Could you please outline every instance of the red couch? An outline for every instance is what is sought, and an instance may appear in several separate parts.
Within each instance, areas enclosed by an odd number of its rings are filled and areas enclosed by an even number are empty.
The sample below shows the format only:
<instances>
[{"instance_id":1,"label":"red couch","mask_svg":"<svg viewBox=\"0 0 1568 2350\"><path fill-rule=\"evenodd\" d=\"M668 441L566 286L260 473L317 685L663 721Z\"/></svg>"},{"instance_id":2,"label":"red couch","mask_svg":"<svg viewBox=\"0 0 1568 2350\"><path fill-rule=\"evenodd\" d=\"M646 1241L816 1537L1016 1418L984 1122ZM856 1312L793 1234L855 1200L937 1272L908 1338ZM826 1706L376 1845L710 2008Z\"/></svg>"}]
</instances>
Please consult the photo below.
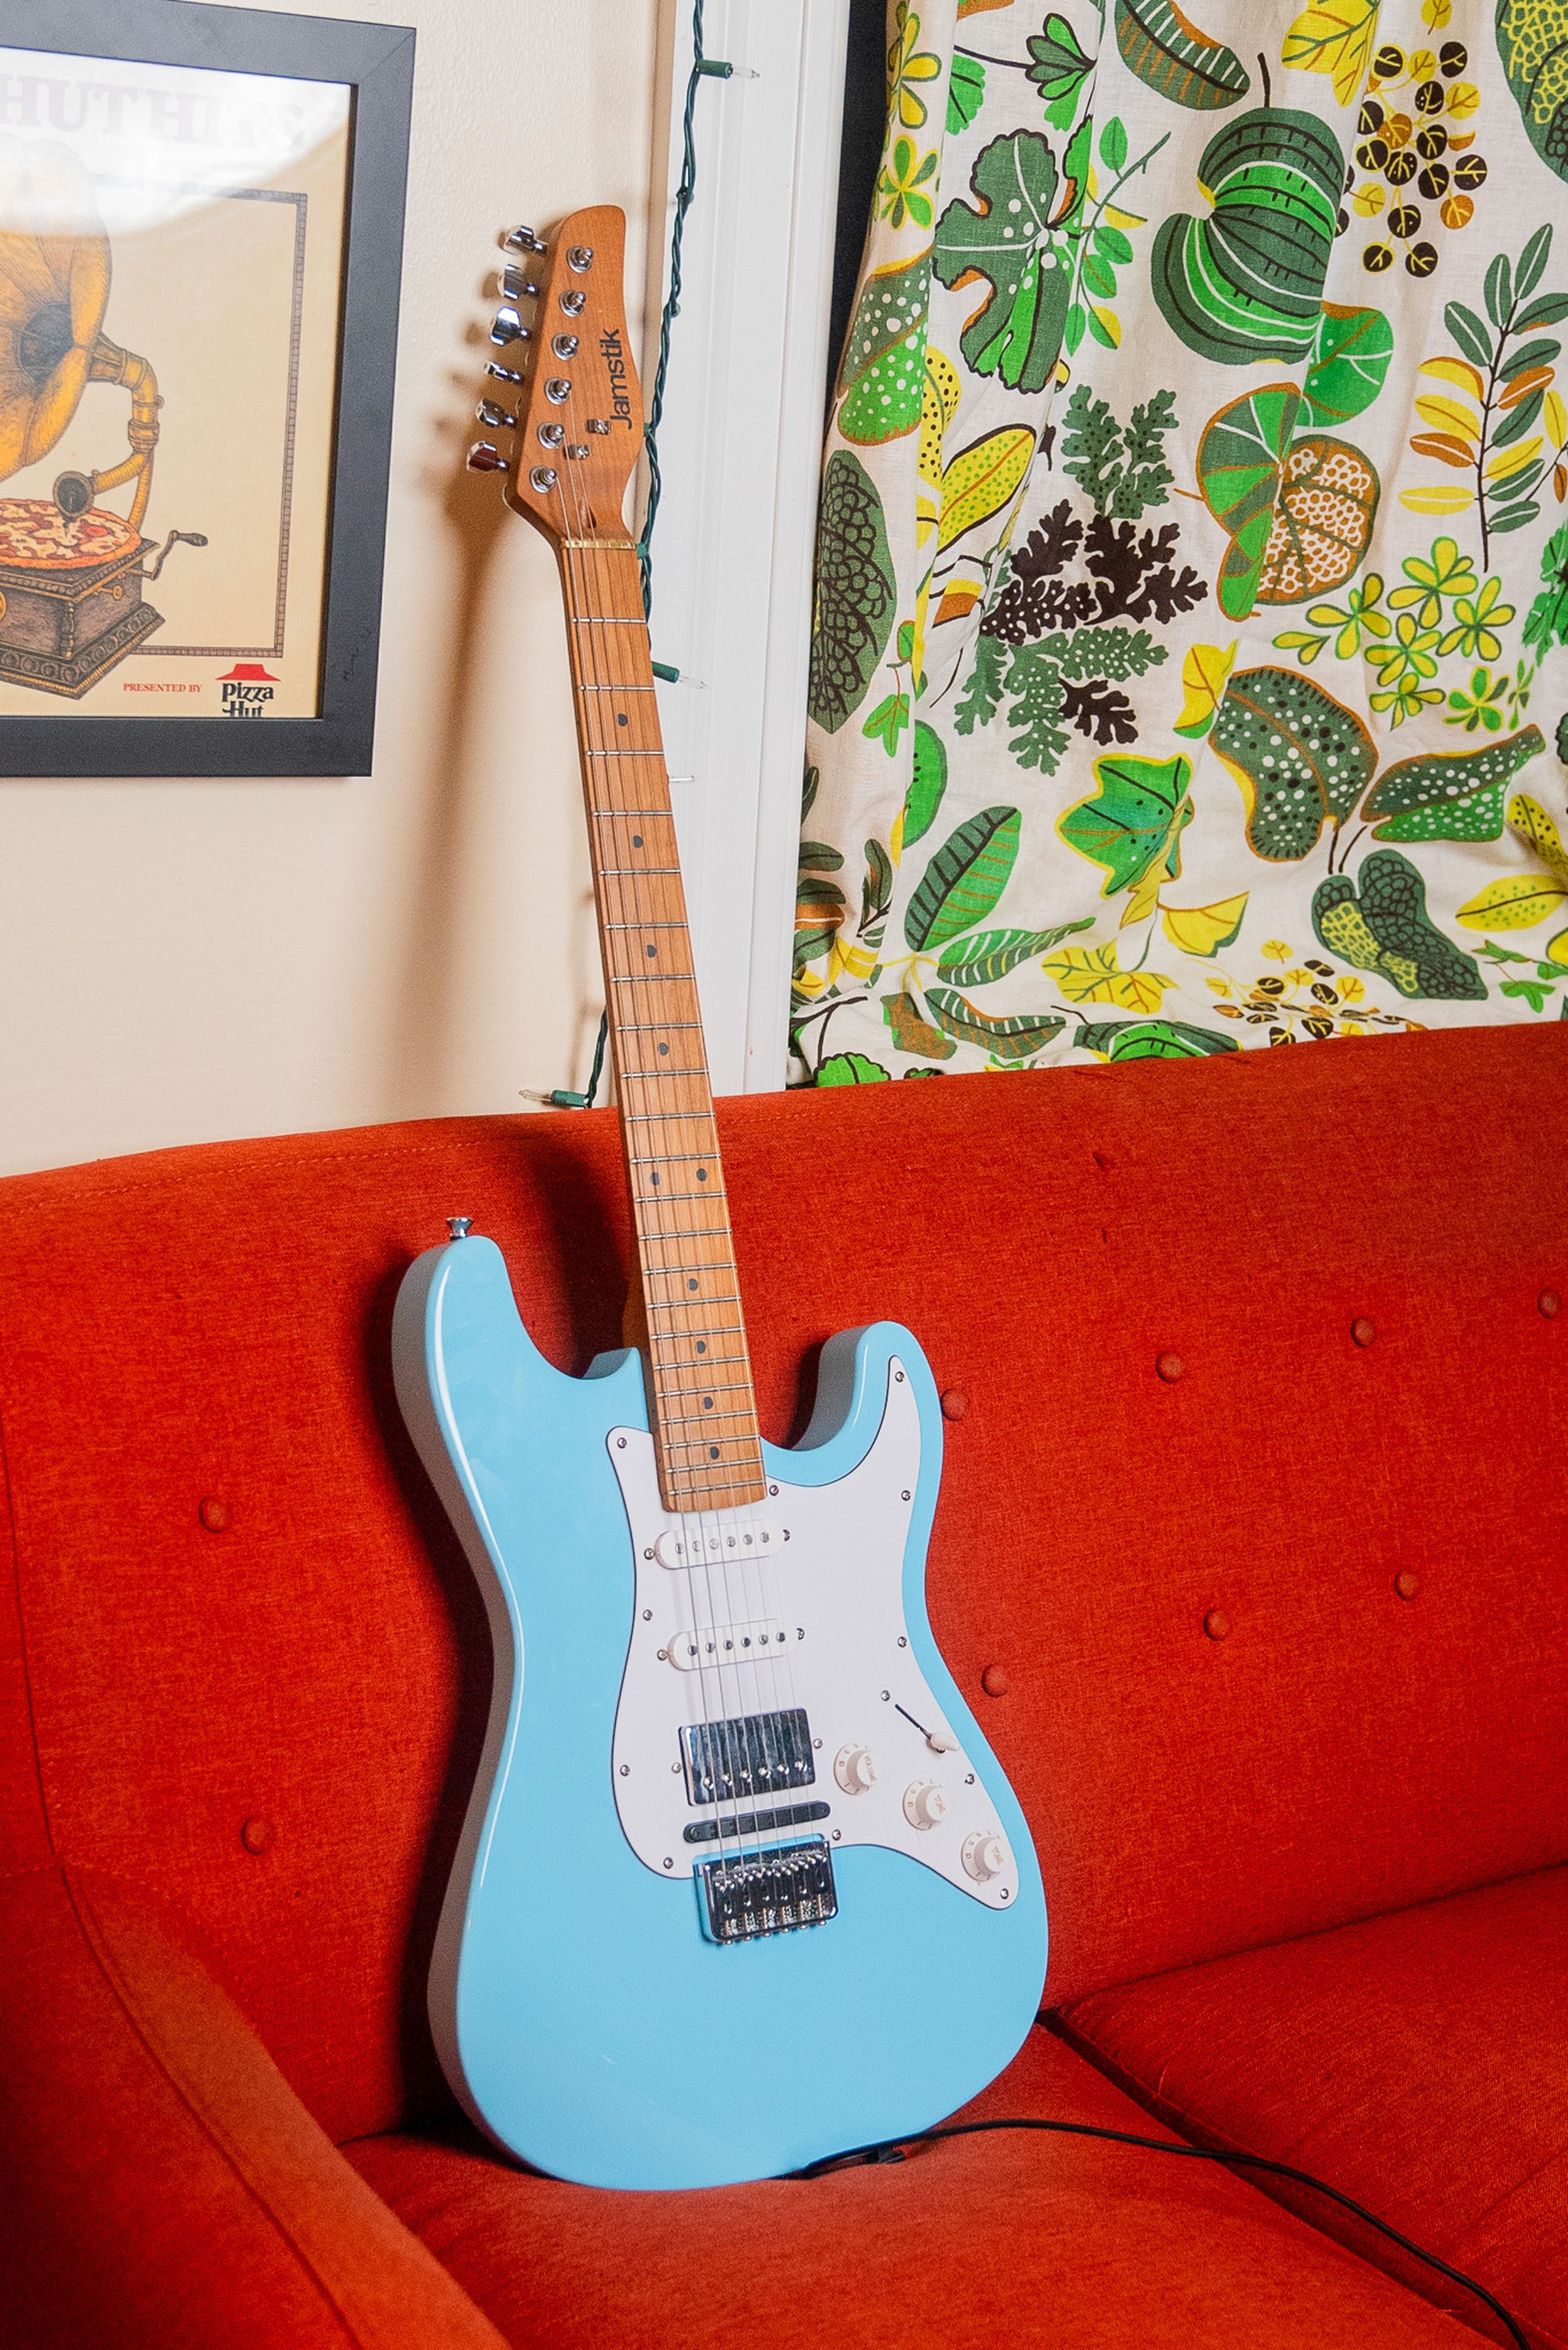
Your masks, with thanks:
<instances>
[{"instance_id":1,"label":"red couch","mask_svg":"<svg viewBox=\"0 0 1568 2350\"><path fill-rule=\"evenodd\" d=\"M628 1232L612 1118L566 1116L435 1123L165 1153L0 1183L0 2333L15 2343L130 2350L786 2345L1416 2349L1502 2333L1474 2303L1322 2204L1276 2198L1216 2165L1071 2138L989 2135L919 2151L902 2165L688 2196L605 2195L522 2174L460 2121L435 2067L423 2013L428 1950L485 1716L488 1647L476 1588L402 1434L387 1370L391 1303L405 1263L462 1211L506 1249L524 1316L547 1354L576 1368L618 1337ZM1048 2014L978 2110L1089 2120L1304 2165L1490 2286L1546 2345L1568 2345L1568 1028L1476 1030L1207 1060L729 1101L722 1116L764 1426L782 1440L804 1425L815 1347L836 1327L890 1315L919 1334L948 1398L948 1461L930 1564L934 1626L1033 1824L1053 1921Z\"/></svg>"}]
</instances>

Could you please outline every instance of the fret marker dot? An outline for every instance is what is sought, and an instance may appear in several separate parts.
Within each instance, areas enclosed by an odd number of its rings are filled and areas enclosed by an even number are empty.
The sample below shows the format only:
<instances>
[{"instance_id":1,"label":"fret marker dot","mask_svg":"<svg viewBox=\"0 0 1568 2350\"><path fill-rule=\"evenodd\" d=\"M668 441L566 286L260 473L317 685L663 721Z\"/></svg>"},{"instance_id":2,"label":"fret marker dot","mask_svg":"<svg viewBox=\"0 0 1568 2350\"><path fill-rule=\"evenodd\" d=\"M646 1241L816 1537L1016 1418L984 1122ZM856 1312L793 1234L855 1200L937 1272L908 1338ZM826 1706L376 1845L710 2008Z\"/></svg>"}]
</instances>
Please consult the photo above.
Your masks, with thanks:
<instances>
[{"instance_id":1,"label":"fret marker dot","mask_svg":"<svg viewBox=\"0 0 1568 2350\"><path fill-rule=\"evenodd\" d=\"M701 1182L706 1181L708 1173L707 1169L700 1168L696 1170L697 1180Z\"/></svg>"},{"instance_id":2,"label":"fret marker dot","mask_svg":"<svg viewBox=\"0 0 1568 2350\"><path fill-rule=\"evenodd\" d=\"M634 834L631 837L631 846L635 848L641 848L644 844L642 836Z\"/></svg>"},{"instance_id":3,"label":"fret marker dot","mask_svg":"<svg viewBox=\"0 0 1568 2350\"><path fill-rule=\"evenodd\" d=\"M720 1457L720 1449L717 1445L709 1447L709 1457L716 1461Z\"/></svg>"},{"instance_id":4,"label":"fret marker dot","mask_svg":"<svg viewBox=\"0 0 1568 2350\"><path fill-rule=\"evenodd\" d=\"M617 725L622 727L628 726L628 722L626 713L617 713Z\"/></svg>"},{"instance_id":5,"label":"fret marker dot","mask_svg":"<svg viewBox=\"0 0 1568 2350\"><path fill-rule=\"evenodd\" d=\"M691 1276L688 1281L688 1292L696 1292L700 1284L697 1278ZM658 1180L657 1177L653 1180Z\"/></svg>"},{"instance_id":6,"label":"fret marker dot","mask_svg":"<svg viewBox=\"0 0 1568 2350\"><path fill-rule=\"evenodd\" d=\"M655 1188L659 1184L660 1180L659 1176L657 1172L653 1172L650 1176L650 1182Z\"/></svg>"},{"instance_id":7,"label":"fret marker dot","mask_svg":"<svg viewBox=\"0 0 1568 2350\"><path fill-rule=\"evenodd\" d=\"M714 1399L711 1395L702 1398L702 1408L708 1411L713 1409Z\"/></svg>"},{"instance_id":8,"label":"fret marker dot","mask_svg":"<svg viewBox=\"0 0 1568 2350\"><path fill-rule=\"evenodd\" d=\"M649 944L646 948L646 954L650 959L655 958L658 951L656 945Z\"/></svg>"},{"instance_id":9,"label":"fret marker dot","mask_svg":"<svg viewBox=\"0 0 1568 2350\"><path fill-rule=\"evenodd\" d=\"M658 1052L660 1056L668 1056L670 1048L667 1043L660 1043L658 1046Z\"/></svg>"},{"instance_id":10,"label":"fret marker dot","mask_svg":"<svg viewBox=\"0 0 1568 2350\"><path fill-rule=\"evenodd\" d=\"M700 1339L696 1343L696 1352L700 1355L704 1355L707 1351L707 1342Z\"/></svg>"}]
</instances>

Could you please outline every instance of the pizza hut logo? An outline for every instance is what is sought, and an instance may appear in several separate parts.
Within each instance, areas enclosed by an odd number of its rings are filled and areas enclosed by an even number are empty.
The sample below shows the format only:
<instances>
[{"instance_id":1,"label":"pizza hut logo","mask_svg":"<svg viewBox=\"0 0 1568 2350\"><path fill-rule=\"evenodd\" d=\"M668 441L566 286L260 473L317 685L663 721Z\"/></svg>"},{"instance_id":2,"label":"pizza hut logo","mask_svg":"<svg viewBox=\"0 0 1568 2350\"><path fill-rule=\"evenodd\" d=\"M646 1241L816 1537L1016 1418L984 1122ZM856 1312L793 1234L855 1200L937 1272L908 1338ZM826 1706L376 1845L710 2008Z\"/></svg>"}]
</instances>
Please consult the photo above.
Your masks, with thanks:
<instances>
[{"instance_id":1,"label":"pizza hut logo","mask_svg":"<svg viewBox=\"0 0 1568 2350\"><path fill-rule=\"evenodd\" d=\"M240 719L259 718L265 713L265 705L273 700L277 680L259 663L239 662L220 679L223 716Z\"/></svg>"}]
</instances>

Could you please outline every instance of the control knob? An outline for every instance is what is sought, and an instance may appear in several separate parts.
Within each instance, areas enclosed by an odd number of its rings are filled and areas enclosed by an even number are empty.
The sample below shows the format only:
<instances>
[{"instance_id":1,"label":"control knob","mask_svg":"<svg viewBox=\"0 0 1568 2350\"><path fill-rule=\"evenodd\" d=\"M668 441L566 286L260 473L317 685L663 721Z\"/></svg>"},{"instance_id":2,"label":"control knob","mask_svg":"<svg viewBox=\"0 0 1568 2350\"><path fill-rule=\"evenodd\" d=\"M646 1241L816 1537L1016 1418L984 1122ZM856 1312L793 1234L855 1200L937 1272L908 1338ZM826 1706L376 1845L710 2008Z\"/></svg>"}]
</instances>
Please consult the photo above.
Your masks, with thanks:
<instances>
[{"instance_id":1,"label":"control knob","mask_svg":"<svg viewBox=\"0 0 1568 2350\"><path fill-rule=\"evenodd\" d=\"M835 1760L834 1770L838 1785L847 1794L853 1794L867 1791L877 1783L877 1770L874 1756L865 1746L851 1743L840 1750Z\"/></svg>"},{"instance_id":2,"label":"control knob","mask_svg":"<svg viewBox=\"0 0 1568 2350\"><path fill-rule=\"evenodd\" d=\"M943 1788L938 1783L919 1780L906 1788L902 1807L910 1825L919 1830L927 1830L939 1825L947 1815L950 1807L949 1799Z\"/></svg>"},{"instance_id":3,"label":"control knob","mask_svg":"<svg viewBox=\"0 0 1568 2350\"><path fill-rule=\"evenodd\" d=\"M1008 1848L1002 1837L993 1831L979 1831L967 1837L962 1847L962 1864L967 1873L977 1882L983 1883L1005 1872L1009 1865Z\"/></svg>"}]
</instances>

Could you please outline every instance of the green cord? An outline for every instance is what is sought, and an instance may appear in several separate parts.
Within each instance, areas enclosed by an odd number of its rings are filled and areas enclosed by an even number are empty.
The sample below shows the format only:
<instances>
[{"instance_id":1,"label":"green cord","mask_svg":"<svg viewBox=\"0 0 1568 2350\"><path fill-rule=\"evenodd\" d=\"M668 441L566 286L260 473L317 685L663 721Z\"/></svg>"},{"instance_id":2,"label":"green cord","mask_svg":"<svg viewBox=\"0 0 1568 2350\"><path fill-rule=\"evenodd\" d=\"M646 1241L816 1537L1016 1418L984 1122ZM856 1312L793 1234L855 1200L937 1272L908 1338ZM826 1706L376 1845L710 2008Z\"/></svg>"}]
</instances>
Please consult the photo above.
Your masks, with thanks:
<instances>
[{"instance_id":1,"label":"green cord","mask_svg":"<svg viewBox=\"0 0 1568 2350\"><path fill-rule=\"evenodd\" d=\"M730 62L705 58L702 48L704 0L694 0L692 29L693 62L687 87L682 117L683 161L671 230L668 294L661 316L659 343L645 440L649 482L642 531L637 545L646 618L651 610L650 543L662 490L658 453L658 432L662 418L673 319L679 315L684 224L695 193L697 160L694 134L694 112L698 88L701 78L732 78L734 69ZM559 1087L545 1097L550 1107L575 1109L592 1107L601 1076L607 1035L607 1010L602 1016L587 1089L580 1093ZM666 683L679 682L680 669L653 660L652 674Z\"/></svg>"}]
</instances>

